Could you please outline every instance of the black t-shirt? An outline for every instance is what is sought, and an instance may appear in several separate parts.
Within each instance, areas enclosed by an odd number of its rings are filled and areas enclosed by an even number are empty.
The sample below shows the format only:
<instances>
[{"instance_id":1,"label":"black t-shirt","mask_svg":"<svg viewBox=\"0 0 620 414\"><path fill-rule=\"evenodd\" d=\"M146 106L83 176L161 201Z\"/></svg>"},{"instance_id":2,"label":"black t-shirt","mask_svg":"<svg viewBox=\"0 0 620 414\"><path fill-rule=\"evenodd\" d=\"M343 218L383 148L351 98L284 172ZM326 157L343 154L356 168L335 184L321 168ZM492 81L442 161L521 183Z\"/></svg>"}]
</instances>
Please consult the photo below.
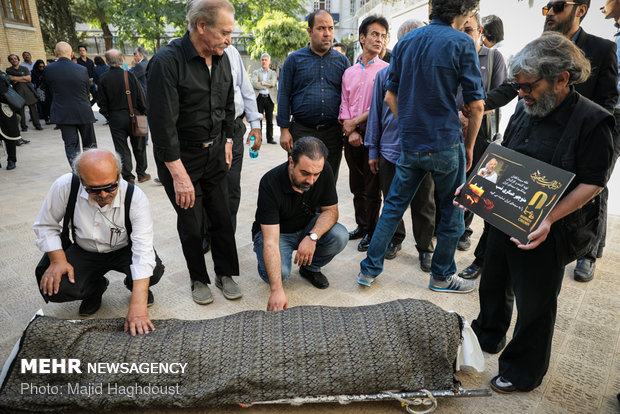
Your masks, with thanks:
<instances>
[{"instance_id":1,"label":"black t-shirt","mask_svg":"<svg viewBox=\"0 0 620 414\"><path fill-rule=\"evenodd\" d=\"M319 177L311 188L306 193L299 193L294 190L289 178L288 161L267 172L260 181L255 220L252 227L252 238L261 230L260 224L271 225L280 224L280 233L294 233L304 228L314 216L318 208L330 206L337 204L338 199L332 171L329 163L325 162L323 170Z\"/></svg>"},{"instance_id":2,"label":"black t-shirt","mask_svg":"<svg viewBox=\"0 0 620 414\"><path fill-rule=\"evenodd\" d=\"M572 87L571 92L560 105L545 117L539 118L525 114L521 123L512 122L517 113L524 110L518 108L507 128L503 145L516 151L547 163L551 163L553 155L573 113L577 100L577 94ZM575 180L571 184L571 189L581 183L604 187L608 178L609 154L609 146L604 145L605 142L611 142L610 136L611 132L605 121L594 127L591 133L586 135L580 134L578 138L577 150L580 155L576 160Z\"/></svg>"}]
</instances>

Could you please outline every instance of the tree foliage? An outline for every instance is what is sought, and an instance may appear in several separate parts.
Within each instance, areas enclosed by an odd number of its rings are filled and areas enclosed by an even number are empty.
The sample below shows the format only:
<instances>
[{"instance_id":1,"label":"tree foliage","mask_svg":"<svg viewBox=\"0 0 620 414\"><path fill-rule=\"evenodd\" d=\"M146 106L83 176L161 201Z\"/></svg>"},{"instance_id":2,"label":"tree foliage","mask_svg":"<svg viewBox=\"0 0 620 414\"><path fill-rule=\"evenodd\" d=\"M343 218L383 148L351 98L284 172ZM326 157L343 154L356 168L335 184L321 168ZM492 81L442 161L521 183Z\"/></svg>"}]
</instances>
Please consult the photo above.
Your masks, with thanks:
<instances>
[{"instance_id":1,"label":"tree foliage","mask_svg":"<svg viewBox=\"0 0 620 414\"><path fill-rule=\"evenodd\" d=\"M288 16L281 12L272 12L264 15L256 25L252 31L254 38L254 44L248 47L251 57L256 60L259 60L262 53L267 53L271 55L272 59L284 59L290 51L296 50L304 46L308 43L308 37L305 22L299 22L294 18Z\"/></svg>"},{"instance_id":2,"label":"tree foliage","mask_svg":"<svg viewBox=\"0 0 620 414\"><path fill-rule=\"evenodd\" d=\"M115 7L114 3L108 0L74 0L74 13L80 22L88 23L89 25L100 28L103 33L105 48L107 50L113 48L113 36L109 27L109 23L115 15Z\"/></svg>"},{"instance_id":3,"label":"tree foliage","mask_svg":"<svg viewBox=\"0 0 620 414\"><path fill-rule=\"evenodd\" d=\"M271 14L276 12L280 12L288 16L296 16L304 12L303 3L301 0L230 0L235 8L235 16L237 23L243 27L245 31L252 31L257 25L260 20L266 15Z\"/></svg>"},{"instance_id":4,"label":"tree foliage","mask_svg":"<svg viewBox=\"0 0 620 414\"><path fill-rule=\"evenodd\" d=\"M76 47L79 41L75 28L76 19L72 12L72 0L37 0L37 9L43 38L44 46L47 52L51 54L58 42L65 41Z\"/></svg>"}]
</instances>

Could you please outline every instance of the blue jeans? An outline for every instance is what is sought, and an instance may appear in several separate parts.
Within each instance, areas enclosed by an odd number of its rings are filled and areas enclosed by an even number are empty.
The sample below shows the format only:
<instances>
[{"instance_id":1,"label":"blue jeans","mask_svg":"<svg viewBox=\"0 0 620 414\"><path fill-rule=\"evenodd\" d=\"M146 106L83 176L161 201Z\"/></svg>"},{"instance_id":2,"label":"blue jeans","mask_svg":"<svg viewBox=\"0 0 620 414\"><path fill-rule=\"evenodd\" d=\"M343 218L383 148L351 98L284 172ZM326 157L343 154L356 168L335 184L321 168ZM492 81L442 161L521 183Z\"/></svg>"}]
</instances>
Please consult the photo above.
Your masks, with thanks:
<instances>
[{"instance_id":1,"label":"blue jeans","mask_svg":"<svg viewBox=\"0 0 620 414\"><path fill-rule=\"evenodd\" d=\"M464 231L463 212L452 204L456 188L465 181L465 167L466 163L464 145L460 143L448 149L432 153L414 153L402 151L396 166L396 172L384 204L382 212L367 252L367 258L361 262L361 272L372 277L378 276L382 271L387 247L403 215L410 203L426 173L431 172L440 202L437 207L441 212L441 220L436 227L437 244L433 256L431 268L431 276L438 280L446 280L457 271L454 256L458 240Z\"/></svg>"},{"instance_id":2,"label":"blue jeans","mask_svg":"<svg viewBox=\"0 0 620 414\"><path fill-rule=\"evenodd\" d=\"M347 229L339 223L335 223L330 230L319 239L310 265L304 267L311 271L317 272L345 248L349 238ZM316 216L305 228L294 233L281 233L279 239L279 246L281 262L281 268L282 280L286 280L290 276L292 261L292 254L302 240L310 231L314 225L318 216ZM263 236L261 230L254 237L253 241L258 263L258 272L260 276L265 282L269 282L263 256Z\"/></svg>"}]
</instances>

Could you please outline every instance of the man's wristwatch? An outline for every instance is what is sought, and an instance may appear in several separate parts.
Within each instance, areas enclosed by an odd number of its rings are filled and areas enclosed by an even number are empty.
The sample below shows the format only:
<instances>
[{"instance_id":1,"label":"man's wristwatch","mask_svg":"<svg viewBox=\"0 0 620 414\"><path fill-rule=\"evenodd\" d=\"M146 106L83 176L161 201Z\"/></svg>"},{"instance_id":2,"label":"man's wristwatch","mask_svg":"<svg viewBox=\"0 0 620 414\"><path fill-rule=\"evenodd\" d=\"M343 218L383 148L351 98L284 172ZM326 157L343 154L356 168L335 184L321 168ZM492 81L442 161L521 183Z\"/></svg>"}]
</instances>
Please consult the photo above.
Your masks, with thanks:
<instances>
[{"instance_id":1,"label":"man's wristwatch","mask_svg":"<svg viewBox=\"0 0 620 414\"><path fill-rule=\"evenodd\" d=\"M309 234L308 232L308 236L312 241L317 242L319 238L317 234L315 233L310 232Z\"/></svg>"}]
</instances>

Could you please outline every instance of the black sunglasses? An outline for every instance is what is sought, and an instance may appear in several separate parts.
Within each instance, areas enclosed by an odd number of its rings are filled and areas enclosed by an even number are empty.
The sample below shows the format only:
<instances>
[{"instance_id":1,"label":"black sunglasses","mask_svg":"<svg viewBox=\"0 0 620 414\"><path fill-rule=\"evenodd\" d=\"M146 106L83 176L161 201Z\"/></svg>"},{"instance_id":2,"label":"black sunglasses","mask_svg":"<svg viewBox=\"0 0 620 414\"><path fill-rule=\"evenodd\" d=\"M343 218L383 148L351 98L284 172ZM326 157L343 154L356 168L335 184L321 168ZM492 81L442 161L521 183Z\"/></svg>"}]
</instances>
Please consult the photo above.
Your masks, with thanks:
<instances>
[{"instance_id":1,"label":"black sunglasses","mask_svg":"<svg viewBox=\"0 0 620 414\"><path fill-rule=\"evenodd\" d=\"M523 83L511 82L509 83L518 93L520 89L521 90L526 94L531 93L533 85L534 85L543 79L543 77L540 77L540 78L533 82L527 83Z\"/></svg>"},{"instance_id":2,"label":"black sunglasses","mask_svg":"<svg viewBox=\"0 0 620 414\"><path fill-rule=\"evenodd\" d=\"M572 5L576 5L581 3L572 2L568 1L557 1L559 2L552 3L548 3L546 6L542 7L542 12L543 16L546 16L551 9L553 9L554 14L561 13L564 9L567 4Z\"/></svg>"},{"instance_id":3,"label":"black sunglasses","mask_svg":"<svg viewBox=\"0 0 620 414\"><path fill-rule=\"evenodd\" d=\"M113 192L117 189L119 184L119 180L118 180L114 183L109 184L102 186L95 186L97 187L89 186L84 186L85 191L90 194L98 194L103 191L104 192L109 193Z\"/></svg>"}]
</instances>

